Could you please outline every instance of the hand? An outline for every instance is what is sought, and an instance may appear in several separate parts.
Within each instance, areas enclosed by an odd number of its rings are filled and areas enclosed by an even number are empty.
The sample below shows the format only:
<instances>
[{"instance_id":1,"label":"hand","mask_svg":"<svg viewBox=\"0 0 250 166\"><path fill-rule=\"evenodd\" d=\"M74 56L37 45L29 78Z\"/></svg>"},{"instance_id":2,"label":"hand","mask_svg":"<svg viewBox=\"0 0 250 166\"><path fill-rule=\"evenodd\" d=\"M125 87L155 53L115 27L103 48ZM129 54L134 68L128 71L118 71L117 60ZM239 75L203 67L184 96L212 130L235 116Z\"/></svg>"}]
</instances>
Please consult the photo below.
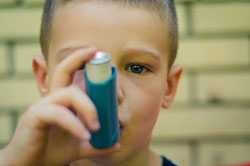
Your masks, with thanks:
<instances>
[{"instance_id":1,"label":"hand","mask_svg":"<svg viewBox=\"0 0 250 166\"><path fill-rule=\"evenodd\" d=\"M71 85L73 73L94 56L96 49L90 48L76 51L60 63L57 66L51 82L51 94L43 98L37 103L30 107L21 117L14 135L10 143L0 154L0 164L5 162L5 166L41 166L46 165L61 166L82 158L94 157L113 152L119 149L119 145L117 144L110 148L101 150L93 148L89 143L90 135L90 131L98 130L99 124L95 107L86 94L77 87Z\"/></svg>"}]
</instances>

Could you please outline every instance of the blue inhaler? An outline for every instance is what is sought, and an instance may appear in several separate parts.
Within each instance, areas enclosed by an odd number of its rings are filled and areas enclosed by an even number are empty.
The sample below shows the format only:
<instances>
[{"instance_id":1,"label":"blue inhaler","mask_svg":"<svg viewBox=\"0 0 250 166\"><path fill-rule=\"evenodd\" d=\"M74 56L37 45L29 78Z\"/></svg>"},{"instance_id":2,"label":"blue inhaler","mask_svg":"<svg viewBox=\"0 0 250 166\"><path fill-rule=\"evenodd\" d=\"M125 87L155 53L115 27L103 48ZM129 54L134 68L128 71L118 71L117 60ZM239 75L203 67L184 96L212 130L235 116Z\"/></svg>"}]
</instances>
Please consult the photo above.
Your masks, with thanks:
<instances>
[{"instance_id":1,"label":"blue inhaler","mask_svg":"<svg viewBox=\"0 0 250 166\"><path fill-rule=\"evenodd\" d=\"M111 66L111 57L108 53L102 52L97 52L94 58L90 62L86 64L86 67L84 72L86 91L88 95L96 107L100 125L100 129L98 131L91 133L91 138L90 143L96 148L105 148L110 147L117 142L120 135L120 130L118 118L117 102L116 83L117 72L115 67Z\"/></svg>"}]
</instances>

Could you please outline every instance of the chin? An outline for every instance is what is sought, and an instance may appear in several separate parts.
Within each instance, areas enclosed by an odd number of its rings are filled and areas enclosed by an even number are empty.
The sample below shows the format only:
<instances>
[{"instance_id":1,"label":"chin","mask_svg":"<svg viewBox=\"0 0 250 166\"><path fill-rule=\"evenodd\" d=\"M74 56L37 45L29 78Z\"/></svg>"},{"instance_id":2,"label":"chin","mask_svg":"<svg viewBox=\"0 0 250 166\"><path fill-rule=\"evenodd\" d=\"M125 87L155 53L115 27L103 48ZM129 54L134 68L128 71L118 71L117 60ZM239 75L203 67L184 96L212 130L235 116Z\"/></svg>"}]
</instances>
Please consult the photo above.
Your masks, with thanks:
<instances>
[{"instance_id":1,"label":"chin","mask_svg":"<svg viewBox=\"0 0 250 166\"><path fill-rule=\"evenodd\" d=\"M134 156L136 153L136 146L130 146L135 144L131 141L134 140L130 137L129 132L125 131L127 130L123 128L121 130L121 136L119 140L120 145L121 143L121 148L117 151L100 156L95 157L90 159L90 160L94 162L98 165L98 164L104 166L115 166L120 165L128 160L129 160L129 158Z\"/></svg>"},{"instance_id":2,"label":"chin","mask_svg":"<svg viewBox=\"0 0 250 166\"><path fill-rule=\"evenodd\" d=\"M89 160L95 163L97 164L95 165L110 166L115 166L120 165L124 162L129 158L131 152L127 149L120 148L122 149L119 151L118 151L111 153L96 157L90 158Z\"/></svg>"}]
</instances>

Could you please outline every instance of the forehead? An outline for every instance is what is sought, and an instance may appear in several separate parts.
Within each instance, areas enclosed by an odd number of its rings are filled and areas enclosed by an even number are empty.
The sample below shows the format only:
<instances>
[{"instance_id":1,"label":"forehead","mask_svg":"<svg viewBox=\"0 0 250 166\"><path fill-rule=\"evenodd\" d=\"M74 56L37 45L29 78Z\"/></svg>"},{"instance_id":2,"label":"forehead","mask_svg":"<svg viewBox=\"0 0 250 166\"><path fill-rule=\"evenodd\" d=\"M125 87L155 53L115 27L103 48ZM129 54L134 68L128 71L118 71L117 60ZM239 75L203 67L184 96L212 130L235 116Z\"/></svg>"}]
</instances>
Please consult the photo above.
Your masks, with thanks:
<instances>
[{"instance_id":1,"label":"forehead","mask_svg":"<svg viewBox=\"0 0 250 166\"><path fill-rule=\"evenodd\" d=\"M69 3L58 8L54 16L51 34L52 34L51 41L51 49L53 50L68 46L93 45L99 48L109 51L114 51L114 48L118 50L128 46L137 46L150 48L150 47L162 54L166 54L168 49L168 28L165 22L161 19L157 13L141 7L127 6L123 6L116 3L106 2L86 1L88 2L77 1L79 2Z\"/></svg>"}]
</instances>

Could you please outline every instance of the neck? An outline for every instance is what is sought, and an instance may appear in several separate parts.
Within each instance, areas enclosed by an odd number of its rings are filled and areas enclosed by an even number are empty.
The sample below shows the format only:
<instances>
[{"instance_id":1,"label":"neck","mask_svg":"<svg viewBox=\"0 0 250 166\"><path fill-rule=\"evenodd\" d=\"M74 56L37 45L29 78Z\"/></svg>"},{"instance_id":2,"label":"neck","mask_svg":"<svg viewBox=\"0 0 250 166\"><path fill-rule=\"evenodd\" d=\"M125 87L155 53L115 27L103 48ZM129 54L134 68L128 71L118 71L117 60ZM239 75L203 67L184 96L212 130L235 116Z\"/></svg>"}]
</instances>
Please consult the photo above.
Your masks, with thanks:
<instances>
[{"instance_id":1,"label":"neck","mask_svg":"<svg viewBox=\"0 0 250 166\"><path fill-rule=\"evenodd\" d=\"M161 166L162 162L160 156L150 150L147 149L142 152L136 153L136 155L130 155L133 157L130 157L124 161L119 163L114 163L106 162L110 164L108 164L106 165L123 166L136 166L140 165L147 166ZM76 162L70 166L103 166L105 162L106 161L101 162L103 161L96 162L89 160L83 160Z\"/></svg>"}]
</instances>

